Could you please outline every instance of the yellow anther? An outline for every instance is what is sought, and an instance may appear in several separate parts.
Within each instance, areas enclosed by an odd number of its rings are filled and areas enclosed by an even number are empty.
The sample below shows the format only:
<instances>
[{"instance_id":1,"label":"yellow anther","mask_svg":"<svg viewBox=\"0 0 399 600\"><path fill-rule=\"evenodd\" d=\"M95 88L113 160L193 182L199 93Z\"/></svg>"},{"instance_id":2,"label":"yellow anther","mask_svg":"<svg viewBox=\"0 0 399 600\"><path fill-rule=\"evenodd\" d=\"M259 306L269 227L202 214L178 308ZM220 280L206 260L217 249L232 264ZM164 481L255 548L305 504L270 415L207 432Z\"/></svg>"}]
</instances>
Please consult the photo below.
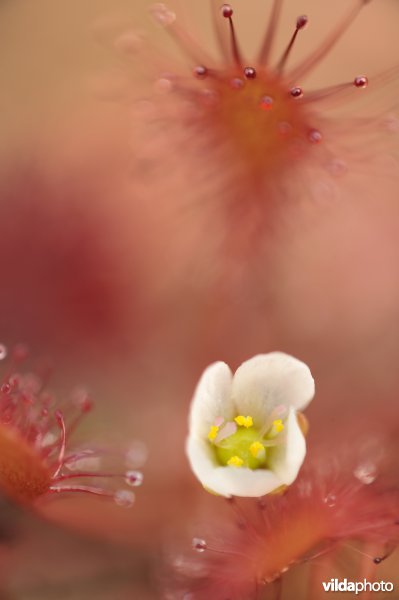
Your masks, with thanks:
<instances>
[{"instance_id":1,"label":"yellow anther","mask_svg":"<svg viewBox=\"0 0 399 600\"><path fill-rule=\"evenodd\" d=\"M237 424L237 425L246 427L247 428L252 427L253 425L253 420L251 416L247 416L239 415L234 419Z\"/></svg>"},{"instance_id":2,"label":"yellow anther","mask_svg":"<svg viewBox=\"0 0 399 600\"><path fill-rule=\"evenodd\" d=\"M265 450L263 444L258 441L251 443L250 448L249 447L250 452L254 458L261 458L263 454L264 456Z\"/></svg>"},{"instance_id":3,"label":"yellow anther","mask_svg":"<svg viewBox=\"0 0 399 600\"><path fill-rule=\"evenodd\" d=\"M211 426L208 434L208 438L210 441L214 441L219 431L219 427L217 426Z\"/></svg>"},{"instance_id":4,"label":"yellow anther","mask_svg":"<svg viewBox=\"0 0 399 600\"><path fill-rule=\"evenodd\" d=\"M227 461L227 465L236 467L240 467L243 465L244 461L238 456L233 456Z\"/></svg>"},{"instance_id":5,"label":"yellow anther","mask_svg":"<svg viewBox=\"0 0 399 600\"><path fill-rule=\"evenodd\" d=\"M279 419L273 421L273 427L276 433L280 433L284 428L284 425L281 419Z\"/></svg>"}]
</instances>

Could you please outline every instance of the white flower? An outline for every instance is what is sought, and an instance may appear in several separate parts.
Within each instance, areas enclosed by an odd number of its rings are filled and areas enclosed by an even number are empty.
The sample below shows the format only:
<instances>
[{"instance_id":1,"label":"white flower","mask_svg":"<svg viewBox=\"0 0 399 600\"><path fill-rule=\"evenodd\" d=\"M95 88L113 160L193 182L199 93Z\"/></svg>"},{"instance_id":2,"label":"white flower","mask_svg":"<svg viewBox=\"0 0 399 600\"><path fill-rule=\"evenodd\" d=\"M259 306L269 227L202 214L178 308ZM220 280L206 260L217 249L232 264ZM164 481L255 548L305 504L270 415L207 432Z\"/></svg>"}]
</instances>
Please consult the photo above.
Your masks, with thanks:
<instances>
[{"instance_id":1,"label":"white flower","mask_svg":"<svg viewBox=\"0 0 399 600\"><path fill-rule=\"evenodd\" d=\"M309 368L302 362L280 351L256 356L242 364L233 375L228 365L222 362L214 363L205 370L199 382L192 401L189 419L189 434L186 447L187 454L194 473L207 490L226 497L235 496L260 497L294 481L307 453L305 439L297 420L297 411L305 408L314 396L315 386Z\"/></svg>"}]
</instances>

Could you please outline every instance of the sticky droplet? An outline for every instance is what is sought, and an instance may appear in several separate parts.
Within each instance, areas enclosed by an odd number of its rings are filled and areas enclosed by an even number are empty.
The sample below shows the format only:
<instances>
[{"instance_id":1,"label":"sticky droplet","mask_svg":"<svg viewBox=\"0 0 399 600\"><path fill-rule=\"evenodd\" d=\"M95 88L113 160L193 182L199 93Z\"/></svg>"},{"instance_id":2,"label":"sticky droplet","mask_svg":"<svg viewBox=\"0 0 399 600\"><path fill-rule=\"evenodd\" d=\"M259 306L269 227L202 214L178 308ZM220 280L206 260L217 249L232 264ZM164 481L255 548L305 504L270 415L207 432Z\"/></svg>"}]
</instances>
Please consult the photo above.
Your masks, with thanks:
<instances>
[{"instance_id":1,"label":"sticky droplet","mask_svg":"<svg viewBox=\"0 0 399 600\"><path fill-rule=\"evenodd\" d=\"M206 78L208 74L208 70L205 66L201 65L198 66L194 68L194 76L198 78L199 79L204 79Z\"/></svg>"},{"instance_id":2,"label":"sticky droplet","mask_svg":"<svg viewBox=\"0 0 399 600\"><path fill-rule=\"evenodd\" d=\"M354 475L356 479L357 479L362 483L366 485L370 485L376 480L377 476L377 469L375 464L371 463L365 463L358 465L354 471Z\"/></svg>"},{"instance_id":3,"label":"sticky droplet","mask_svg":"<svg viewBox=\"0 0 399 600\"><path fill-rule=\"evenodd\" d=\"M140 471L130 470L132 471L127 471L125 476L125 480L128 485L134 487L138 487L142 485L144 479L143 475Z\"/></svg>"},{"instance_id":4,"label":"sticky droplet","mask_svg":"<svg viewBox=\"0 0 399 600\"><path fill-rule=\"evenodd\" d=\"M165 4L161 3L157 3L151 7L151 12L155 20L159 23L164 26L170 26L175 22L176 18L176 14L168 8Z\"/></svg>"},{"instance_id":5,"label":"sticky droplet","mask_svg":"<svg viewBox=\"0 0 399 600\"><path fill-rule=\"evenodd\" d=\"M297 19L296 25L297 29L304 29L308 23L309 20L307 16L305 15L300 15Z\"/></svg>"},{"instance_id":6,"label":"sticky droplet","mask_svg":"<svg viewBox=\"0 0 399 600\"><path fill-rule=\"evenodd\" d=\"M192 542L192 546L194 550L200 553L203 553L207 548L207 544L205 540L200 538L193 538Z\"/></svg>"},{"instance_id":7,"label":"sticky droplet","mask_svg":"<svg viewBox=\"0 0 399 600\"><path fill-rule=\"evenodd\" d=\"M333 508L336 504L336 497L333 493L329 493L323 500L324 502L328 507Z\"/></svg>"},{"instance_id":8,"label":"sticky droplet","mask_svg":"<svg viewBox=\"0 0 399 600\"><path fill-rule=\"evenodd\" d=\"M313 144L317 144L321 143L322 139L322 135L320 131L316 129L313 129L309 132L308 137L309 141Z\"/></svg>"},{"instance_id":9,"label":"sticky droplet","mask_svg":"<svg viewBox=\"0 0 399 600\"><path fill-rule=\"evenodd\" d=\"M364 76L359 76L355 78L353 83L356 88L366 88L368 85L368 78Z\"/></svg>"},{"instance_id":10,"label":"sticky droplet","mask_svg":"<svg viewBox=\"0 0 399 600\"><path fill-rule=\"evenodd\" d=\"M134 469L141 467L146 463L148 456L148 449L145 443L140 441L136 441L131 444L126 453L125 459L125 463L127 467Z\"/></svg>"},{"instance_id":11,"label":"sticky droplet","mask_svg":"<svg viewBox=\"0 0 399 600\"><path fill-rule=\"evenodd\" d=\"M261 100L260 107L261 105L262 110L267 111L271 110L273 106L274 101L272 100L274 99L269 96L263 96Z\"/></svg>"},{"instance_id":12,"label":"sticky droplet","mask_svg":"<svg viewBox=\"0 0 399 600\"><path fill-rule=\"evenodd\" d=\"M257 75L256 70L252 67L246 67L244 70L244 74L246 78L251 80L255 79Z\"/></svg>"},{"instance_id":13,"label":"sticky droplet","mask_svg":"<svg viewBox=\"0 0 399 600\"><path fill-rule=\"evenodd\" d=\"M297 87L293 87L290 91L291 96L296 99L303 97L303 90L301 87L295 86Z\"/></svg>"},{"instance_id":14,"label":"sticky droplet","mask_svg":"<svg viewBox=\"0 0 399 600\"><path fill-rule=\"evenodd\" d=\"M0 345L0 360L4 360L7 356L7 349L5 345L1 344Z\"/></svg>"},{"instance_id":15,"label":"sticky droplet","mask_svg":"<svg viewBox=\"0 0 399 600\"><path fill-rule=\"evenodd\" d=\"M119 490L115 492L114 496L114 500L117 505L125 508L129 508L133 505L135 500L135 496L133 492L130 492L126 490Z\"/></svg>"},{"instance_id":16,"label":"sticky droplet","mask_svg":"<svg viewBox=\"0 0 399 600\"><path fill-rule=\"evenodd\" d=\"M244 82L242 79L238 78L235 78L231 80L230 84L233 89L237 89L238 90L243 88L244 86Z\"/></svg>"},{"instance_id":17,"label":"sticky droplet","mask_svg":"<svg viewBox=\"0 0 399 600\"><path fill-rule=\"evenodd\" d=\"M221 9L222 16L225 18L231 18L233 15L233 10L230 4L224 4Z\"/></svg>"}]
</instances>

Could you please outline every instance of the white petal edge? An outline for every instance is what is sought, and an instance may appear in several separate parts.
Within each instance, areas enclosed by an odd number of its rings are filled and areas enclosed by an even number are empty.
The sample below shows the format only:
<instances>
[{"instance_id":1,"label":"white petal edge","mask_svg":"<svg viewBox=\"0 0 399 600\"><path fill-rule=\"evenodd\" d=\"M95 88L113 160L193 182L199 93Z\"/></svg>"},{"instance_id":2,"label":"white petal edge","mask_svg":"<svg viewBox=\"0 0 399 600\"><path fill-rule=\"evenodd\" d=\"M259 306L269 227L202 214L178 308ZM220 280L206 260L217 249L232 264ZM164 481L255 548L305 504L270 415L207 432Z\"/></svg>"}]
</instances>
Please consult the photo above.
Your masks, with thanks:
<instances>
[{"instance_id":1,"label":"white petal edge","mask_svg":"<svg viewBox=\"0 0 399 600\"><path fill-rule=\"evenodd\" d=\"M284 484L277 475L270 470L262 469L253 470L241 467L237 468L232 466L218 466L216 459L213 455L213 451L208 442L195 436L190 436L187 441L186 450L193 472L203 486L217 494L227 497L235 496L248 497L260 497L270 493Z\"/></svg>"},{"instance_id":2,"label":"white petal edge","mask_svg":"<svg viewBox=\"0 0 399 600\"><path fill-rule=\"evenodd\" d=\"M237 370L233 378L232 389L232 397L239 413L252 416L257 427L261 427L270 416L271 411L277 406L282 405L288 407L292 406L298 410L304 409L313 398L315 391L315 384L308 366L300 360L281 352L273 352L268 354L257 355L242 364Z\"/></svg>"},{"instance_id":3,"label":"white petal edge","mask_svg":"<svg viewBox=\"0 0 399 600\"><path fill-rule=\"evenodd\" d=\"M295 480L306 456L306 443L305 438L299 426L295 409L291 408L285 423L285 429L286 443L285 443L270 450L268 463L273 472L277 475L284 484L289 485Z\"/></svg>"},{"instance_id":4,"label":"white petal edge","mask_svg":"<svg viewBox=\"0 0 399 600\"><path fill-rule=\"evenodd\" d=\"M222 362L216 362L208 367L203 373L200 379L193 396L189 417L189 428L190 434L198 435L199 437L206 438L212 425L217 417L223 417L227 420L231 420L236 416L234 407L231 401L231 392L232 372L226 363Z\"/></svg>"}]
</instances>

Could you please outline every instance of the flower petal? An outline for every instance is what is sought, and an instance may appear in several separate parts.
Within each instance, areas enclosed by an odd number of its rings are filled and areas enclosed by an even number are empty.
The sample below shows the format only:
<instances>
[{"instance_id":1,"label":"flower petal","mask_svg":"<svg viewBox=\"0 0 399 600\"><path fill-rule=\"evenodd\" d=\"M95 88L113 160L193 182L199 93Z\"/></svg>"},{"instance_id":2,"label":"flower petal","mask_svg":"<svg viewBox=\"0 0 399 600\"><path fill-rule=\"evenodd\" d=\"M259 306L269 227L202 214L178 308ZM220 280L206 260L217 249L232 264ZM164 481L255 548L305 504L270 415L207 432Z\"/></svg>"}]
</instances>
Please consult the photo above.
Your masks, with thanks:
<instances>
[{"instance_id":1,"label":"flower petal","mask_svg":"<svg viewBox=\"0 0 399 600\"><path fill-rule=\"evenodd\" d=\"M279 405L292 406L298 409L302 409L310 402L314 395L315 387L313 378L307 365L295 358L282 352L274 352L267 354L259 355L243 363L237 370L233 378L232 395L235 404L240 414L252 416L257 427L262 427L273 409Z\"/></svg>"},{"instance_id":2,"label":"flower petal","mask_svg":"<svg viewBox=\"0 0 399 600\"><path fill-rule=\"evenodd\" d=\"M190 436L187 442L186 450L193 472L205 488L218 494L223 496L260 497L269 493L280 487L283 483L276 474L269 470L265 469L252 470L244 467L222 466L217 466L217 462L213 455L213 449L207 442L194 436Z\"/></svg>"},{"instance_id":3,"label":"flower petal","mask_svg":"<svg viewBox=\"0 0 399 600\"><path fill-rule=\"evenodd\" d=\"M285 423L284 433L286 437L286 443L282 444L270 449L268 464L271 468L284 484L289 485L295 480L306 455L306 445L305 438L299 426L296 415L295 409L291 408L287 419Z\"/></svg>"},{"instance_id":4,"label":"flower petal","mask_svg":"<svg viewBox=\"0 0 399 600\"><path fill-rule=\"evenodd\" d=\"M231 391L232 373L228 365L222 362L218 362L209 366L204 372L198 384L193 397L189 418L189 426L190 432L206 439L210 428L218 417L222 417L227 420L231 420L235 416L233 403L231 401Z\"/></svg>"}]
</instances>

